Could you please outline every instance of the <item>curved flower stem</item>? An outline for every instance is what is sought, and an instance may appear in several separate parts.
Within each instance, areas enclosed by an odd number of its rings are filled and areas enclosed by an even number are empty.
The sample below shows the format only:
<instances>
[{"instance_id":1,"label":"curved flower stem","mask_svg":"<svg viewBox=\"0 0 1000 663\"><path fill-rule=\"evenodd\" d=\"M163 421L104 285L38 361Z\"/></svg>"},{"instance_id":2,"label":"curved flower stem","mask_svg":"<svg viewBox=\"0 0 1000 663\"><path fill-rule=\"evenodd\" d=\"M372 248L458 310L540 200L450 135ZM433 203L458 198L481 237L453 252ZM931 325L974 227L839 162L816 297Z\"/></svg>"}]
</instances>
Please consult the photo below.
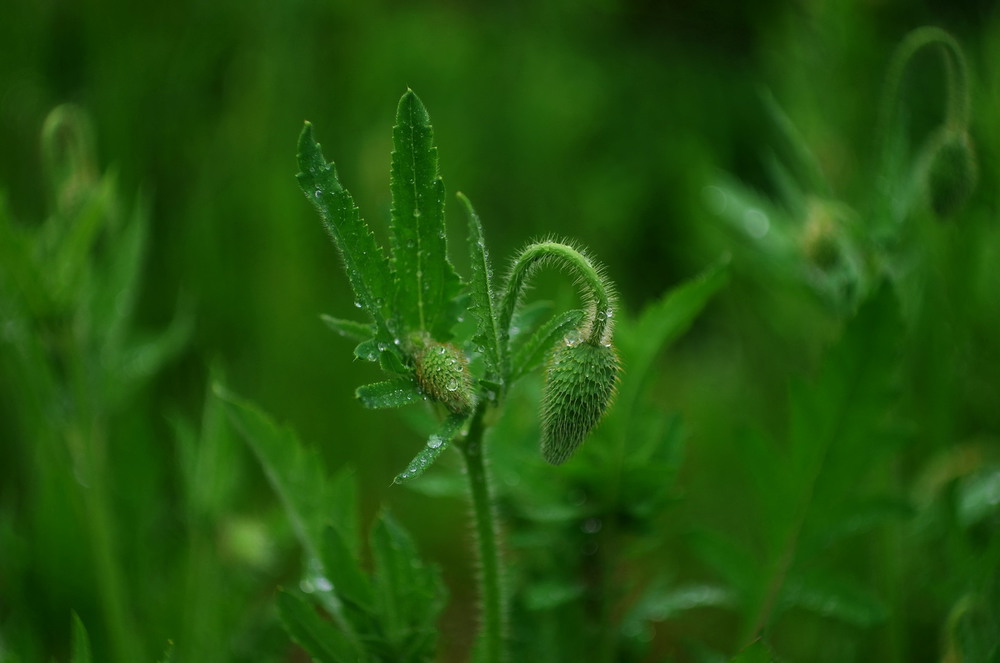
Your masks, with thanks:
<instances>
[{"instance_id":1,"label":"curved flower stem","mask_svg":"<svg viewBox=\"0 0 1000 663\"><path fill-rule=\"evenodd\" d=\"M529 245L518 256L508 277L508 284L501 303L499 322L501 342L505 349L508 344L513 314L528 276L545 261L556 261L573 272L581 284L585 301L588 305L588 320L585 324L585 334L588 341L596 345L603 343L611 325L613 294L610 284L595 264L581 252L569 245L550 240Z\"/></svg>"},{"instance_id":2,"label":"curved flower stem","mask_svg":"<svg viewBox=\"0 0 1000 663\"><path fill-rule=\"evenodd\" d=\"M952 35L938 27L922 27L910 32L897 48L890 63L882 104L880 122L882 135L885 136L897 106L904 72L916 53L926 47L937 45L941 48L945 70L946 90L945 125L957 129L964 129L968 126L970 109L968 82L968 70L961 47Z\"/></svg>"},{"instance_id":3,"label":"curved flower stem","mask_svg":"<svg viewBox=\"0 0 1000 663\"><path fill-rule=\"evenodd\" d=\"M486 403L481 401L473 415L468 432L463 442L458 445L465 459L472 503L480 569L480 594L482 620L480 638L481 654L483 663L499 663L506 659L505 644L505 603L500 576L500 566L496 520L484 458L483 449L484 418Z\"/></svg>"}]
</instances>

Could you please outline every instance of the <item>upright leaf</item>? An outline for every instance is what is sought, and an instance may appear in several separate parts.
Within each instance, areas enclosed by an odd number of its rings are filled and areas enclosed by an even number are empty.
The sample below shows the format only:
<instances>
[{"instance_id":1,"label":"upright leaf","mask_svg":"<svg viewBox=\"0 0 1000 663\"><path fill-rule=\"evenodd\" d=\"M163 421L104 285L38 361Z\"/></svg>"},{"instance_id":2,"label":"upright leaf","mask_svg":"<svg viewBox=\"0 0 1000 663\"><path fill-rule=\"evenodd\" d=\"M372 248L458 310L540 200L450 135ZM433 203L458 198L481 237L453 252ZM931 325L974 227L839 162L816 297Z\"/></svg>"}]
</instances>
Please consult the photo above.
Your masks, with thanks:
<instances>
[{"instance_id":1,"label":"upright leaf","mask_svg":"<svg viewBox=\"0 0 1000 663\"><path fill-rule=\"evenodd\" d=\"M400 100L393 135L394 148L391 160L391 236L394 268L396 277L395 306L403 327L426 331L439 340L446 340L453 322L447 314L450 302L460 288L459 278L448 260L444 216L444 185L438 173L437 149L433 144L433 132L426 109L412 90L408 90Z\"/></svg>"},{"instance_id":2,"label":"upright leaf","mask_svg":"<svg viewBox=\"0 0 1000 663\"><path fill-rule=\"evenodd\" d=\"M469 239L471 274L471 289L472 301L470 310L477 320L477 331L473 341L482 348L488 378L495 379L499 377L503 360L501 356L500 330L495 309L495 301L491 282L493 273L485 243L484 234L480 220L467 197L459 192L458 197L465 207L469 225Z\"/></svg>"},{"instance_id":3,"label":"upright leaf","mask_svg":"<svg viewBox=\"0 0 1000 663\"><path fill-rule=\"evenodd\" d=\"M388 298L391 288L391 275L381 249L368 226L361 217L351 195L338 181L335 164L326 162L319 145L315 140L312 125L307 122L300 136L298 146L298 162L300 170L297 179L305 195L315 207L341 256L359 306L365 309L375 321L379 331L388 336Z\"/></svg>"},{"instance_id":4,"label":"upright leaf","mask_svg":"<svg viewBox=\"0 0 1000 663\"><path fill-rule=\"evenodd\" d=\"M77 614L74 611L72 614L71 663L91 663L92 659L91 647L89 637L85 627Z\"/></svg>"}]
</instances>

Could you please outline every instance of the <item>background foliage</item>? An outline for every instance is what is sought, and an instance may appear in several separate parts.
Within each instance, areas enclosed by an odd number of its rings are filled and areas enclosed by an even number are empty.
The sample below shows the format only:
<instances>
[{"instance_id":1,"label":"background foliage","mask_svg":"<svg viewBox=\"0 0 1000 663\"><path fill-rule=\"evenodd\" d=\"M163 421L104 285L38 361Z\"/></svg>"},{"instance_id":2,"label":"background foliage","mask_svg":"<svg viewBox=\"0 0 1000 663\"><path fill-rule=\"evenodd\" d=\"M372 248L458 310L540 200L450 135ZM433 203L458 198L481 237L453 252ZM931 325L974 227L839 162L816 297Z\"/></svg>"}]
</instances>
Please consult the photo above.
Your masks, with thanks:
<instances>
[{"instance_id":1,"label":"background foliage","mask_svg":"<svg viewBox=\"0 0 1000 663\"><path fill-rule=\"evenodd\" d=\"M364 532L385 502L427 559L441 566L451 597L440 623L442 660L462 660L470 644L472 591L465 507L442 479L418 491L388 485L422 442L405 420L365 411L353 397L354 386L380 379L374 366L351 360L351 342L330 334L317 315L352 312L352 296L328 240L294 181L296 137L305 118L321 125L324 148L381 240L387 235L390 139L395 100L409 85L431 110L445 185L473 199L498 263L531 236L567 235L594 249L618 285L627 320L728 253L731 277L690 332L665 353L640 355L652 365L641 430L662 445L661 472L638 484L621 514L617 497L594 495L587 457L566 474L500 473L528 620L534 631L518 634L558 660L561 629L590 618L621 623L630 660L719 660L742 649L765 614L776 650L789 660L997 660L1000 432L1000 268L996 157L1000 148L1000 12L990 2L678 3L600 1L525 3L182 2L146 5L113 2L13 2L0 9L0 470L0 660L69 659L74 610L88 629L97 660L154 660L173 640L175 660L285 660L295 655L276 619L274 586L301 584L295 536L251 451L237 439L209 390L211 370L294 429L332 471L355 466ZM776 251L767 241L802 225L773 164L804 180L796 150L808 148L824 181L823 202L864 224L875 187L879 110L892 49L912 29L927 23L945 28L961 42L969 64L979 187L954 219L941 224L916 205L906 217L905 252L879 247L894 278L854 317L801 269L801 253ZM902 81L899 159L912 164L944 113L944 71L937 56L922 54ZM84 109L70 120L92 139L69 172L46 160L38 140L50 110L65 101ZM599 576L611 521L623 554L640 570L631 595L599 612L592 600L616 579ZM515 461L537 441L537 381L497 427ZM534 296L572 304L572 289L542 278ZM118 587L120 623L106 620L107 583ZM456 238L464 235L460 206L449 195L448 220ZM788 117L798 136L791 142L768 98ZM451 251L460 273L469 274L463 251ZM66 239L63 227L91 228Z\"/></svg>"}]
</instances>

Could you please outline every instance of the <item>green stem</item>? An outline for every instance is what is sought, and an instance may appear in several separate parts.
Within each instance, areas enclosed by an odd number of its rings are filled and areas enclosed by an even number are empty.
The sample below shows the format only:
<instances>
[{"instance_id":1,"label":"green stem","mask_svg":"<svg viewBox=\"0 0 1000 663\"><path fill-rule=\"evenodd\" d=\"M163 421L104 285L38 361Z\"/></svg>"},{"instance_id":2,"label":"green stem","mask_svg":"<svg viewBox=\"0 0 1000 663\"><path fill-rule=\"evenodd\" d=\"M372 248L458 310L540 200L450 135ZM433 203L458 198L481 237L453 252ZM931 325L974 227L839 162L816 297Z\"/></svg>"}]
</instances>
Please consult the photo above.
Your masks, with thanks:
<instances>
[{"instance_id":1,"label":"green stem","mask_svg":"<svg viewBox=\"0 0 1000 663\"><path fill-rule=\"evenodd\" d=\"M104 455L104 438L99 426L96 422L87 427L88 433L82 433L78 425L70 431L70 443L82 449L83 457L77 459L79 470L86 483L81 492L90 533L90 540L101 602L114 660L121 662L142 660L141 646L137 638L137 631L128 613L124 579L118 559L113 513L107 489L108 476Z\"/></svg>"},{"instance_id":2,"label":"green stem","mask_svg":"<svg viewBox=\"0 0 1000 663\"><path fill-rule=\"evenodd\" d=\"M480 590L482 621L480 637L483 663L499 663L506 658L504 637L505 633L505 604L500 578L500 566L496 520L484 458L483 443L485 402L481 402L473 415L468 432L462 444L458 445L465 459L472 503L480 569Z\"/></svg>"},{"instance_id":3,"label":"green stem","mask_svg":"<svg viewBox=\"0 0 1000 663\"><path fill-rule=\"evenodd\" d=\"M612 321L613 293L609 282L589 258L573 247L562 243L547 241L532 244L525 248L517 258L508 277L508 285L501 303L499 322L502 348L507 349L513 315L526 281L532 272L546 261L555 261L572 272L580 280L583 297L588 306L589 319L585 325L585 334L589 342L596 345L604 343Z\"/></svg>"},{"instance_id":4,"label":"green stem","mask_svg":"<svg viewBox=\"0 0 1000 663\"><path fill-rule=\"evenodd\" d=\"M926 47L937 45L942 49L946 81L946 91L945 124L953 128L964 129L968 126L970 108L967 65L960 45L948 32L936 27L924 27L915 30L907 35L897 48L890 63L884 94L881 105L880 130L884 139L887 135L897 107L904 72L917 52Z\"/></svg>"}]
</instances>

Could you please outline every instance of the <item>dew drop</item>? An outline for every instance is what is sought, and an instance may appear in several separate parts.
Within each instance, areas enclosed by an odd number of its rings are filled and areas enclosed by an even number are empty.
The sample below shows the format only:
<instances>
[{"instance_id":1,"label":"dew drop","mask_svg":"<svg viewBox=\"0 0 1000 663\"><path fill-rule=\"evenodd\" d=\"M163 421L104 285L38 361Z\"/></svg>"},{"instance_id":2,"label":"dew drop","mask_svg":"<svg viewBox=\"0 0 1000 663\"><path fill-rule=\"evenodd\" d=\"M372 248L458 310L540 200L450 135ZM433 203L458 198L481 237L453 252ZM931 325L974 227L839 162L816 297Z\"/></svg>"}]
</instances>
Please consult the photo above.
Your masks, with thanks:
<instances>
[{"instance_id":1,"label":"dew drop","mask_svg":"<svg viewBox=\"0 0 1000 663\"><path fill-rule=\"evenodd\" d=\"M445 389L450 392L454 392L457 391L459 384L456 379L452 378L447 381L445 385Z\"/></svg>"},{"instance_id":2,"label":"dew drop","mask_svg":"<svg viewBox=\"0 0 1000 663\"><path fill-rule=\"evenodd\" d=\"M362 308L362 303L359 301L355 301L353 305L357 308Z\"/></svg>"},{"instance_id":3,"label":"dew drop","mask_svg":"<svg viewBox=\"0 0 1000 663\"><path fill-rule=\"evenodd\" d=\"M321 191L318 189L314 191L314 197L318 199L319 198L321 197Z\"/></svg>"},{"instance_id":4,"label":"dew drop","mask_svg":"<svg viewBox=\"0 0 1000 663\"><path fill-rule=\"evenodd\" d=\"M432 435L427 443L427 447L434 449L440 448L444 441L437 435Z\"/></svg>"}]
</instances>

